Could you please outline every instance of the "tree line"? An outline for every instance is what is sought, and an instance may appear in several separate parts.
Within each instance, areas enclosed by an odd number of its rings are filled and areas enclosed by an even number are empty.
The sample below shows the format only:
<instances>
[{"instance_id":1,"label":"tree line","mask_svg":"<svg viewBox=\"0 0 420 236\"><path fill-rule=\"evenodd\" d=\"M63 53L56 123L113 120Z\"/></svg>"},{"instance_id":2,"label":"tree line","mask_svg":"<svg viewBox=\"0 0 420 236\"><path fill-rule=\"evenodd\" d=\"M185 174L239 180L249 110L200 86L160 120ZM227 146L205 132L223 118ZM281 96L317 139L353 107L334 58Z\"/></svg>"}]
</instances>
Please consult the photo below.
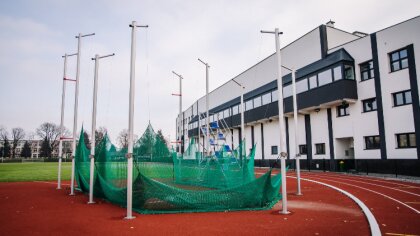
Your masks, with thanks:
<instances>
[{"instance_id":1,"label":"tree line","mask_svg":"<svg viewBox=\"0 0 420 236\"><path fill-rule=\"evenodd\" d=\"M21 127L12 128L10 133L4 126L0 126L0 140L3 144L0 148L0 157L7 158L15 158L19 156L22 158L28 158L32 156L32 150L30 141L34 140L36 134L41 141L39 156L41 157L48 158L52 158L54 150L58 150L61 133L65 137L70 137L71 133L67 128L60 129L60 126L51 122L44 122L36 129L35 133L26 133ZM124 129L118 134L117 141L120 148L128 148L128 130ZM107 129L104 127L99 127L95 132L95 146L98 146L107 133ZM83 132L86 148L91 149L91 143L89 135L86 131ZM17 152L17 147L22 140L25 140L25 142L19 154ZM166 142L162 134L161 130L159 130L158 135L166 145ZM138 135L134 135L134 140L137 140Z\"/></svg>"}]
</instances>

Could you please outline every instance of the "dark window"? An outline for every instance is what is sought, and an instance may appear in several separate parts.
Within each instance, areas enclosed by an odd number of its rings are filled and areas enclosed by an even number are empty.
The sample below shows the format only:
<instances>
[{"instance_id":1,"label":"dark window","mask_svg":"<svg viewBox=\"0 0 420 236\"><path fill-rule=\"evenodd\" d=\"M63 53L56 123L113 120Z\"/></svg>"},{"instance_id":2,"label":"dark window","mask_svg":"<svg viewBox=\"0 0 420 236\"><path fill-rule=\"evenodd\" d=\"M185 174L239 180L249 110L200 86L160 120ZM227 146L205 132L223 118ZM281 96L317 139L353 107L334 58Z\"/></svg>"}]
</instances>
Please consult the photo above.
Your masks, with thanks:
<instances>
[{"instance_id":1,"label":"dark window","mask_svg":"<svg viewBox=\"0 0 420 236\"><path fill-rule=\"evenodd\" d=\"M344 104L337 107L337 116L339 117L346 116L350 114L349 111L349 104Z\"/></svg>"},{"instance_id":2,"label":"dark window","mask_svg":"<svg viewBox=\"0 0 420 236\"><path fill-rule=\"evenodd\" d=\"M363 81L374 78L373 61L371 61L361 64L360 65L361 80Z\"/></svg>"},{"instance_id":3,"label":"dark window","mask_svg":"<svg viewBox=\"0 0 420 236\"><path fill-rule=\"evenodd\" d=\"M366 149L379 149L380 147L380 136L366 136L365 139L365 143Z\"/></svg>"},{"instance_id":4,"label":"dark window","mask_svg":"<svg viewBox=\"0 0 420 236\"><path fill-rule=\"evenodd\" d=\"M306 144L304 145L299 145L299 154L304 155L308 154L307 153L307 145Z\"/></svg>"},{"instance_id":5,"label":"dark window","mask_svg":"<svg viewBox=\"0 0 420 236\"><path fill-rule=\"evenodd\" d=\"M373 111L377 110L377 105L376 98L373 98L365 100L362 101L363 105L363 111L366 112Z\"/></svg>"},{"instance_id":6,"label":"dark window","mask_svg":"<svg viewBox=\"0 0 420 236\"><path fill-rule=\"evenodd\" d=\"M276 146L271 146L271 154L273 155L277 155L278 153L278 147Z\"/></svg>"},{"instance_id":7,"label":"dark window","mask_svg":"<svg viewBox=\"0 0 420 236\"><path fill-rule=\"evenodd\" d=\"M408 67L407 49L402 49L395 52L390 53L389 56L390 56L391 72L394 72Z\"/></svg>"},{"instance_id":8,"label":"dark window","mask_svg":"<svg viewBox=\"0 0 420 236\"><path fill-rule=\"evenodd\" d=\"M345 65L344 74L344 78L350 80L354 80L354 78L353 67L348 65Z\"/></svg>"},{"instance_id":9,"label":"dark window","mask_svg":"<svg viewBox=\"0 0 420 236\"><path fill-rule=\"evenodd\" d=\"M394 104L394 106L398 106L410 104L412 103L411 91L409 89L408 91L404 91L396 93L393 94Z\"/></svg>"},{"instance_id":10,"label":"dark window","mask_svg":"<svg viewBox=\"0 0 420 236\"><path fill-rule=\"evenodd\" d=\"M405 133L403 134L396 134L397 140L397 147L400 148L415 148L416 146L416 138L415 133Z\"/></svg>"},{"instance_id":11,"label":"dark window","mask_svg":"<svg viewBox=\"0 0 420 236\"><path fill-rule=\"evenodd\" d=\"M315 144L316 152L315 154L325 154L325 143L321 143L319 144Z\"/></svg>"}]
</instances>

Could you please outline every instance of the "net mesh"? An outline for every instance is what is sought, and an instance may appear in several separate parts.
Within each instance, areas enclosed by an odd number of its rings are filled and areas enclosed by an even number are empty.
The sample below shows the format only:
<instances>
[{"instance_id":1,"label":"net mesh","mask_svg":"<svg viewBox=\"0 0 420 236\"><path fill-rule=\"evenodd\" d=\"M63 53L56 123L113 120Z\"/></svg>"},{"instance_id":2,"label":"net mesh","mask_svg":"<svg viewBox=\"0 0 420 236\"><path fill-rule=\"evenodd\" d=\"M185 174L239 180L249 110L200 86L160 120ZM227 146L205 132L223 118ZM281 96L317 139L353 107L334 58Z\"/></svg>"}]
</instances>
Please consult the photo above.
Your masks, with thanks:
<instances>
[{"instance_id":1,"label":"net mesh","mask_svg":"<svg viewBox=\"0 0 420 236\"><path fill-rule=\"evenodd\" d=\"M133 210L145 214L191 212L225 211L240 210L261 210L270 208L282 197L279 193L281 178L279 174L271 177L271 169L257 179L254 174L254 165L255 145L248 155L240 155L245 148L244 142L234 150L230 152L223 147L214 155L204 156L200 153L196 144L192 140L183 156L169 150L162 136L154 132L150 123L145 132L135 144L133 152L134 163L133 174ZM117 149L110 141L106 134L95 150L94 196L105 199L115 204L125 207L127 196L127 161L125 156L127 149ZM90 169L89 150L85 145L84 136L81 134L77 147L75 160L76 166L76 180L80 191L89 193L89 173Z\"/></svg>"}]
</instances>

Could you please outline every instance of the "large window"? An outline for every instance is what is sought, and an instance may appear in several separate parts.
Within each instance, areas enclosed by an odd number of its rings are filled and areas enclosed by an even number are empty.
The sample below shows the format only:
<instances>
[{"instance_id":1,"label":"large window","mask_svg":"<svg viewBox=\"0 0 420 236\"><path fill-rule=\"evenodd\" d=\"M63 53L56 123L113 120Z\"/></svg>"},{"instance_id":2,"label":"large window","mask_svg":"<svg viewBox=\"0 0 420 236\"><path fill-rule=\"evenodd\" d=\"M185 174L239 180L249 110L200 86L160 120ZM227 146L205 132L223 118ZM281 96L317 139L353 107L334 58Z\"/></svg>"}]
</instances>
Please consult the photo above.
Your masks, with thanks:
<instances>
[{"instance_id":1,"label":"large window","mask_svg":"<svg viewBox=\"0 0 420 236\"><path fill-rule=\"evenodd\" d=\"M286 98L292 96L292 84L288 85L283 87L283 97Z\"/></svg>"},{"instance_id":2,"label":"large window","mask_svg":"<svg viewBox=\"0 0 420 236\"><path fill-rule=\"evenodd\" d=\"M396 134L397 142L397 147L400 148L415 148L416 146L416 138L415 133L404 133L402 134Z\"/></svg>"},{"instance_id":3,"label":"large window","mask_svg":"<svg viewBox=\"0 0 420 236\"><path fill-rule=\"evenodd\" d=\"M260 107L261 105L261 97L260 96L255 98L254 97L253 102L254 108Z\"/></svg>"},{"instance_id":4,"label":"large window","mask_svg":"<svg viewBox=\"0 0 420 236\"><path fill-rule=\"evenodd\" d=\"M312 75L309 79L310 90L311 89L316 88L318 86L317 83L317 79L315 74L313 77Z\"/></svg>"},{"instance_id":5,"label":"large window","mask_svg":"<svg viewBox=\"0 0 420 236\"><path fill-rule=\"evenodd\" d=\"M360 63L360 67L361 79L363 81L368 80L374 78L373 62L372 60L361 64Z\"/></svg>"},{"instance_id":6,"label":"large window","mask_svg":"<svg viewBox=\"0 0 420 236\"><path fill-rule=\"evenodd\" d=\"M273 155L277 155L278 153L278 146L271 146L271 154Z\"/></svg>"},{"instance_id":7,"label":"large window","mask_svg":"<svg viewBox=\"0 0 420 236\"><path fill-rule=\"evenodd\" d=\"M368 136L364 137L365 139L365 148L368 149L379 149L380 147L380 136Z\"/></svg>"},{"instance_id":8,"label":"large window","mask_svg":"<svg viewBox=\"0 0 420 236\"><path fill-rule=\"evenodd\" d=\"M334 77L334 81L337 81L342 79L342 72L341 68L343 67L340 66L338 66L334 68L333 71Z\"/></svg>"},{"instance_id":9,"label":"large window","mask_svg":"<svg viewBox=\"0 0 420 236\"><path fill-rule=\"evenodd\" d=\"M262 95L262 105L265 105L271 103L271 93L267 93L267 94Z\"/></svg>"},{"instance_id":10,"label":"large window","mask_svg":"<svg viewBox=\"0 0 420 236\"><path fill-rule=\"evenodd\" d=\"M362 101L363 105L363 110L364 112L368 112L377 110L377 105L376 98L373 98L365 100Z\"/></svg>"},{"instance_id":11,"label":"large window","mask_svg":"<svg viewBox=\"0 0 420 236\"><path fill-rule=\"evenodd\" d=\"M337 116L339 117L346 116L350 114L349 111L349 104L342 104L344 105L337 106Z\"/></svg>"},{"instance_id":12,"label":"large window","mask_svg":"<svg viewBox=\"0 0 420 236\"><path fill-rule=\"evenodd\" d=\"M318 86L321 86L332 82L332 74L330 69L325 71L324 71L318 74Z\"/></svg>"},{"instance_id":13,"label":"large window","mask_svg":"<svg viewBox=\"0 0 420 236\"><path fill-rule=\"evenodd\" d=\"M235 105L237 106L233 106L232 109L232 115L235 115L239 113L239 106L241 105Z\"/></svg>"},{"instance_id":14,"label":"large window","mask_svg":"<svg viewBox=\"0 0 420 236\"><path fill-rule=\"evenodd\" d=\"M315 154L325 154L325 143L318 143L320 144L315 144L316 152Z\"/></svg>"},{"instance_id":15,"label":"large window","mask_svg":"<svg viewBox=\"0 0 420 236\"><path fill-rule=\"evenodd\" d=\"M397 51L396 51L389 54L390 56L390 60L391 72L394 72L408 67L407 49L402 49Z\"/></svg>"},{"instance_id":16,"label":"large window","mask_svg":"<svg viewBox=\"0 0 420 236\"><path fill-rule=\"evenodd\" d=\"M348 65L345 65L344 71L345 79L351 80L355 80L354 79L353 67Z\"/></svg>"},{"instance_id":17,"label":"large window","mask_svg":"<svg viewBox=\"0 0 420 236\"><path fill-rule=\"evenodd\" d=\"M271 92L272 98L272 102L278 101L278 92L279 91L275 90Z\"/></svg>"},{"instance_id":18,"label":"large window","mask_svg":"<svg viewBox=\"0 0 420 236\"><path fill-rule=\"evenodd\" d=\"M302 80L296 82L296 93L298 94L304 92L308 90L308 83L306 78Z\"/></svg>"},{"instance_id":19,"label":"large window","mask_svg":"<svg viewBox=\"0 0 420 236\"><path fill-rule=\"evenodd\" d=\"M230 111L231 110L227 109L223 111L224 117L225 118L229 117L230 115Z\"/></svg>"},{"instance_id":20,"label":"large window","mask_svg":"<svg viewBox=\"0 0 420 236\"><path fill-rule=\"evenodd\" d=\"M304 155L308 154L307 153L307 145L305 144L303 145L299 145L299 154Z\"/></svg>"},{"instance_id":21,"label":"large window","mask_svg":"<svg viewBox=\"0 0 420 236\"><path fill-rule=\"evenodd\" d=\"M396 93L393 94L394 106L400 106L410 104L412 103L411 91L409 89L408 91L404 91Z\"/></svg>"},{"instance_id":22,"label":"large window","mask_svg":"<svg viewBox=\"0 0 420 236\"><path fill-rule=\"evenodd\" d=\"M245 111L247 111L253 109L253 100L249 100L245 102Z\"/></svg>"}]
</instances>

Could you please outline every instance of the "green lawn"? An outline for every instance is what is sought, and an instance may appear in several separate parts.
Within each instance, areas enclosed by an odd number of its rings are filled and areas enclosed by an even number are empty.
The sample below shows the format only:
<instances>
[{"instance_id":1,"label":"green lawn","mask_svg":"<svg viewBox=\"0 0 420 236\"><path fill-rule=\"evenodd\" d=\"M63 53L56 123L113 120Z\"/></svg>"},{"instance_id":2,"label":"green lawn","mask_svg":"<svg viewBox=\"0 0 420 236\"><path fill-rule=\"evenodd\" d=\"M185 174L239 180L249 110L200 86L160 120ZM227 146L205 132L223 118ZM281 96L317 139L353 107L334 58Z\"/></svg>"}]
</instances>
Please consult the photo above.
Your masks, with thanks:
<instances>
[{"instance_id":1,"label":"green lawn","mask_svg":"<svg viewBox=\"0 0 420 236\"><path fill-rule=\"evenodd\" d=\"M0 163L0 182L7 182L45 180L57 180L58 166L58 162L27 163ZM71 162L62 162L62 180L70 180L71 172Z\"/></svg>"}]
</instances>

